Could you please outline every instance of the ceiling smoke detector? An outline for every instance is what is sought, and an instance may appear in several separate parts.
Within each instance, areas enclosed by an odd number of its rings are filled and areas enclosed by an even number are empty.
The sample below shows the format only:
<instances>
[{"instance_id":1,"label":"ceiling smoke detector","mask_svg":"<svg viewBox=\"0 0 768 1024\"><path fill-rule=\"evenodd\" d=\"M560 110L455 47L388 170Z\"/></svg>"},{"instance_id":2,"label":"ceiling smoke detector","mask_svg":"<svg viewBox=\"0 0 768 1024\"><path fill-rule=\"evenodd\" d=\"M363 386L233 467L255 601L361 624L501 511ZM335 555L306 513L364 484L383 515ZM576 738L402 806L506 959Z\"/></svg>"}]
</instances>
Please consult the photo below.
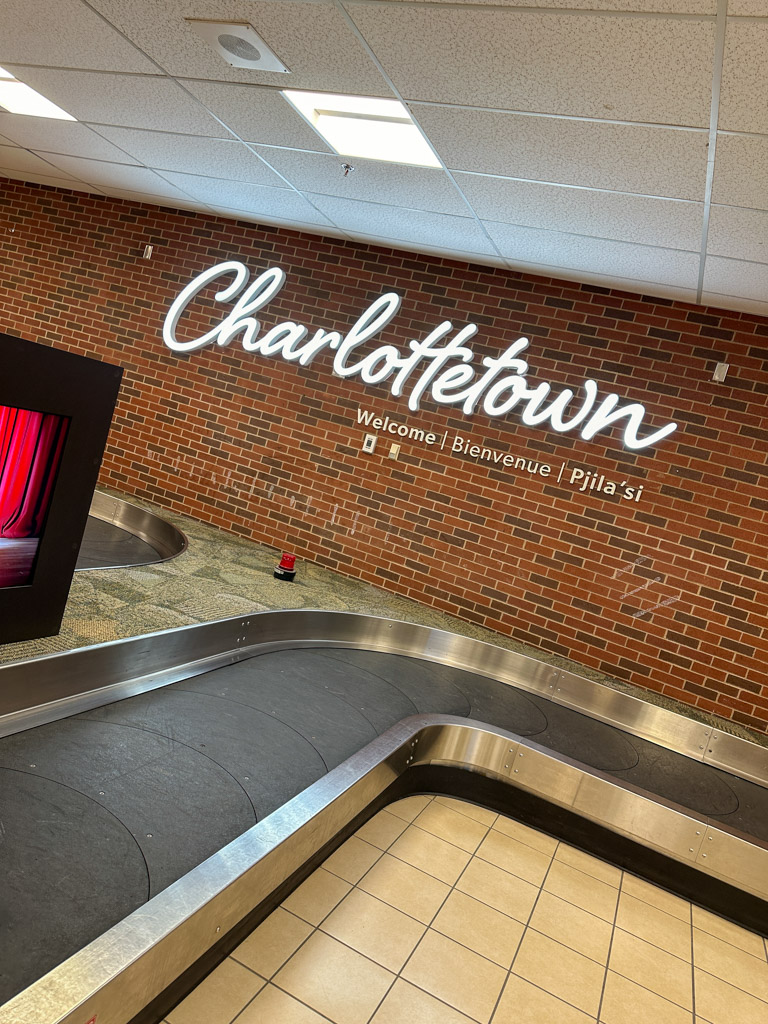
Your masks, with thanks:
<instances>
[{"instance_id":1,"label":"ceiling smoke detector","mask_svg":"<svg viewBox=\"0 0 768 1024\"><path fill-rule=\"evenodd\" d=\"M270 72L290 73L288 69L249 23L221 23L192 19L185 19L190 27L216 51L230 66Z\"/></svg>"}]
</instances>

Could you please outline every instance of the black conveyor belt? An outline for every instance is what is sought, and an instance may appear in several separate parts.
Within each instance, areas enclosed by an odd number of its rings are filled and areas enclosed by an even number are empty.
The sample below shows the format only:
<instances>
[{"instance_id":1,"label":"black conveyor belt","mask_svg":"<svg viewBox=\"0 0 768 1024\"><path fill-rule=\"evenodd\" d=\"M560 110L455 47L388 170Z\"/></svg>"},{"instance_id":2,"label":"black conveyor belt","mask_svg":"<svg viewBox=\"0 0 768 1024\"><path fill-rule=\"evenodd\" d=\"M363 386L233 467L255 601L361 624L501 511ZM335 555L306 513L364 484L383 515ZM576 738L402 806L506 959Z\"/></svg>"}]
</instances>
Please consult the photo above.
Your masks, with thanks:
<instances>
[{"instance_id":1,"label":"black conveyor belt","mask_svg":"<svg viewBox=\"0 0 768 1024\"><path fill-rule=\"evenodd\" d=\"M439 713L462 716L509 730L657 795L768 842L768 790L533 695L476 674L407 657L350 649L317 647L271 652L156 690L0 740L0 845L4 883L0 891L0 1004L5 1001L401 719L415 713Z\"/></svg>"}]
</instances>

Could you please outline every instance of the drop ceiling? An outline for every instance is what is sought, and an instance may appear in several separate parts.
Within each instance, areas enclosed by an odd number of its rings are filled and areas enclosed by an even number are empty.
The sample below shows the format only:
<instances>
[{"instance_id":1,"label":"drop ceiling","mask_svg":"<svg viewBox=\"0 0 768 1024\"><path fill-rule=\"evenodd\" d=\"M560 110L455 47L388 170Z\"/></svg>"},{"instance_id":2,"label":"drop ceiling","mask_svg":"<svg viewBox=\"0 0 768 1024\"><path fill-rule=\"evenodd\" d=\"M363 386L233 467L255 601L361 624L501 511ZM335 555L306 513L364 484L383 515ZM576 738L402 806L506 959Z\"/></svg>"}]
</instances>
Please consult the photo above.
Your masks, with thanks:
<instances>
[{"instance_id":1,"label":"drop ceiling","mask_svg":"<svg viewBox=\"0 0 768 1024\"><path fill-rule=\"evenodd\" d=\"M460 259L647 294L768 315L768 0L551 0L532 7L510 0L440 3L404 0L4 0L0 6L0 64L78 119L66 122L0 112L0 176ZM358 159L346 177L338 156L279 93L284 88L396 98L404 102L441 161L438 170ZM185 18L251 24L288 68L289 74L231 67L193 31Z\"/></svg>"}]
</instances>

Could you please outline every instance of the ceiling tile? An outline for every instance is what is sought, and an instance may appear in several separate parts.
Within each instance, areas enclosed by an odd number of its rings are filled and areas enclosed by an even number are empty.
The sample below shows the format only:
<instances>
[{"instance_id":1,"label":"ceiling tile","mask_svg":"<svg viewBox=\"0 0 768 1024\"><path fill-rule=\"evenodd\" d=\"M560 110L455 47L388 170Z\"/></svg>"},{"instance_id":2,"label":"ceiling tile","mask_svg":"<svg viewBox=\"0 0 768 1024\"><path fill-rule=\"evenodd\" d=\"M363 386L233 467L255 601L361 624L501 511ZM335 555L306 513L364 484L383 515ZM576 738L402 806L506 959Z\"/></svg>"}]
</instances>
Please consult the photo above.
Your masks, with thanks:
<instances>
[{"instance_id":1,"label":"ceiling tile","mask_svg":"<svg viewBox=\"0 0 768 1024\"><path fill-rule=\"evenodd\" d=\"M424 210L466 216L470 212L445 171L355 158L353 165L355 170L345 176L341 166L345 159L337 156L260 147L260 151L266 160L297 188L303 191Z\"/></svg>"},{"instance_id":2,"label":"ceiling tile","mask_svg":"<svg viewBox=\"0 0 768 1024\"><path fill-rule=\"evenodd\" d=\"M119 188L137 192L145 190L150 194L182 199L188 199L174 186L169 184L153 171L142 167L90 160L49 153L48 158L54 166L79 179L98 186Z\"/></svg>"},{"instance_id":3,"label":"ceiling tile","mask_svg":"<svg viewBox=\"0 0 768 1024\"><path fill-rule=\"evenodd\" d=\"M230 133L176 83L167 78L159 77L53 70L38 68L11 66L8 70L81 121L223 138L230 138Z\"/></svg>"},{"instance_id":4,"label":"ceiling tile","mask_svg":"<svg viewBox=\"0 0 768 1024\"><path fill-rule=\"evenodd\" d=\"M49 0L2 0L3 29L0 38L0 66L7 63L31 63L61 67L146 73L154 73L158 70L141 52L87 5L77 0L56 0L53 6Z\"/></svg>"},{"instance_id":5,"label":"ceiling tile","mask_svg":"<svg viewBox=\"0 0 768 1024\"><path fill-rule=\"evenodd\" d=\"M62 120L13 114L0 111L0 133L19 145L33 150L127 163L134 162L132 158L121 151L84 124Z\"/></svg>"},{"instance_id":6,"label":"ceiling tile","mask_svg":"<svg viewBox=\"0 0 768 1024\"><path fill-rule=\"evenodd\" d=\"M761 316L768 317L768 301L762 301L758 299L739 297L704 291L701 296L700 305L744 312Z\"/></svg>"},{"instance_id":7,"label":"ceiling tile","mask_svg":"<svg viewBox=\"0 0 768 1024\"><path fill-rule=\"evenodd\" d=\"M736 207L713 205L711 209L707 245L707 252L716 255L768 263L768 211L759 211Z\"/></svg>"},{"instance_id":8,"label":"ceiling tile","mask_svg":"<svg viewBox=\"0 0 768 1024\"><path fill-rule=\"evenodd\" d=\"M103 191L106 197L123 199L135 203L143 203L162 206L171 210L187 211L204 214L209 212L204 204L191 200L172 197L160 194L156 195L143 191L139 192L105 185Z\"/></svg>"},{"instance_id":9,"label":"ceiling tile","mask_svg":"<svg viewBox=\"0 0 768 1024\"><path fill-rule=\"evenodd\" d=\"M614 241L608 241L557 232L518 227L496 222L485 222L485 226L502 254L507 258L546 265L552 268L563 268L642 281L664 281L675 286L692 288L696 286L699 264L698 254Z\"/></svg>"},{"instance_id":10,"label":"ceiling tile","mask_svg":"<svg viewBox=\"0 0 768 1024\"><path fill-rule=\"evenodd\" d=\"M768 0L729 0L728 5L728 16L743 16L768 17Z\"/></svg>"},{"instance_id":11,"label":"ceiling tile","mask_svg":"<svg viewBox=\"0 0 768 1024\"><path fill-rule=\"evenodd\" d=\"M636 279L567 268L554 268L550 265L533 263L522 260L507 260L507 266L512 270L550 278L584 284L687 302L696 303L696 287L684 287L664 282L640 281Z\"/></svg>"},{"instance_id":12,"label":"ceiling tile","mask_svg":"<svg viewBox=\"0 0 768 1024\"><path fill-rule=\"evenodd\" d=\"M713 202L726 205L750 207L757 209L768 209L768 137L740 135L731 135L719 133L717 142L712 197Z\"/></svg>"},{"instance_id":13,"label":"ceiling tile","mask_svg":"<svg viewBox=\"0 0 768 1024\"><path fill-rule=\"evenodd\" d=\"M391 247L397 250L437 256L441 258L460 261L473 265L492 266L508 270L508 262L502 257L495 253L491 253L472 251L464 251L448 246L432 246L417 242L399 240L392 242L375 235L368 235L363 232L349 231L345 233L349 239L357 243L380 247ZM458 312L457 319L461 316Z\"/></svg>"},{"instance_id":14,"label":"ceiling tile","mask_svg":"<svg viewBox=\"0 0 768 1024\"><path fill-rule=\"evenodd\" d=\"M68 190L101 194L101 190L96 187L69 177L40 174L32 171L20 171L5 167L0 163L0 177L6 177L26 183L30 182Z\"/></svg>"},{"instance_id":15,"label":"ceiling tile","mask_svg":"<svg viewBox=\"0 0 768 1024\"><path fill-rule=\"evenodd\" d=\"M444 7L440 5L388 6L351 4L349 8L363 35L402 96L410 100L428 100L520 111L546 112L678 125L705 126L709 121L714 23L711 19L680 19L658 16L618 17L587 13L533 13L510 10Z\"/></svg>"},{"instance_id":16,"label":"ceiling tile","mask_svg":"<svg viewBox=\"0 0 768 1024\"><path fill-rule=\"evenodd\" d=\"M392 95L380 73L334 3L273 3L254 0L165 0L160 4L154 0L90 0L94 5L170 74L184 77L348 93ZM231 67L185 23L186 18L250 23L290 71L290 75Z\"/></svg>"},{"instance_id":17,"label":"ceiling tile","mask_svg":"<svg viewBox=\"0 0 768 1024\"><path fill-rule=\"evenodd\" d=\"M59 176L57 169L47 160L22 148L12 145L1 145L0 150L0 166L19 171L27 171L55 177Z\"/></svg>"},{"instance_id":18,"label":"ceiling tile","mask_svg":"<svg viewBox=\"0 0 768 1024\"><path fill-rule=\"evenodd\" d=\"M163 172L163 176L189 195L207 205L248 212L256 216L284 216L290 220L311 223L327 223L323 215L294 190L286 188L277 188L174 172Z\"/></svg>"},{"instance_id":19,"label":"ceiling tile","mask_svg":"<svg viewBox=\"0 0 768 1024\"><path fill-rule=\"evenodd\" d=\"M103 127L99 129L100 133L147 166L158 169L185 171L193 168L199 175L280 186L282 182L257 155L240 142L233 140L212 139L122 128Z\"/></svg>"},{"instance_id":20,"label":"ceiling tile","mask_svg":"<svg viewBox=\"0 0 768 1024\"><path fill-rule=\"evenodd\" d=\"M705 132L522 115L417 104L411 109L448 168L519 178L678 198L702 200L705 192L708 136Z\"/></svg>"},{"instance_id":21,"label":"ceiling tile","mask_svg":"<svg viewBox=\"0 0 768 1024\"><path fill-rule=\"evenodd\" d=\"M765 302L768 295L768 265L708 255L706 259L704 279L704 291L720 295L737 297Z\"/></svg>"},{"instance_id":22,"label":"ceiling tile","mask_svg":"<svg viewBox=\"0 0 768 1024\"><path fill-rule=\"evenodd\" d=\"M319 136L284 98L278 90L255 86L211 82L185 81L183 86L194 94L208 109L245 141L328 153L330 149Z\"/></svg>"},{"instance_id":23,"label":"ceiling tile","mask_svg":"<svg viewBox=\"0 0 768 1024\"><path fill-rule=\"evenodd\" d=\"M481 219L679 249L699 250L701 241L703 204L588 190L462 173L456 173L456 181Z\"/></svg>"},{"instance_id":24,"label":"ceiling tile","mask_svg":"<svg viewBox=\"0 0 768 1024\"><path fill-rule=\"evenodd\" d=\"M768 93L768 20L762 22L729 18L727 24L719 109L719 128L729 130L768 133L768 105L765 100Z\"/></svg>"},{"instance_id":25,"label":"ceiling tile","mask_svg":"<svg viewBox=\"0 0 768 1024\"><path fill-rule=\"evenodd\" d=\"M493 0L493 7L533 7L546 9L555 8L562 9L610 11L704 14L714 14L716 10L716 0L536 0L535 5L528 0ZM767 4L768 0L729 0L729 13L733 13L730 8L736 3L751 4ZM488 5L489 0L452 0L453 3L472 5ZM391 0L390 2L431 3L435 0Z\"/></svg>"},{"instance_id":26,"label":"ceiling tile","mask_svg":"<svg viewBox=\"0 0 768 1024\"><path fill-rule=\"evenodd\" d=\"M494 253L494 248L475 219L408 209L374 203L314 194L309 194L309 198L332 222L342 229L384 239L417 242L425 246L445 247L470 252L485 252Z\"/></svg>"},{"instance_id":27,"label":"ceiling tile","mask_svg":"<svg viewBox=\"0 0 768 1024\"><path fill-rule=\"evenodd\" d=\"M248 211L220 206L211 205L207 208L217 216L249 223L267 225L285 229L347 240L347 234L329 224L298 220L291 220L283 215L257 214Z\"/></svg>"}]
</instances>

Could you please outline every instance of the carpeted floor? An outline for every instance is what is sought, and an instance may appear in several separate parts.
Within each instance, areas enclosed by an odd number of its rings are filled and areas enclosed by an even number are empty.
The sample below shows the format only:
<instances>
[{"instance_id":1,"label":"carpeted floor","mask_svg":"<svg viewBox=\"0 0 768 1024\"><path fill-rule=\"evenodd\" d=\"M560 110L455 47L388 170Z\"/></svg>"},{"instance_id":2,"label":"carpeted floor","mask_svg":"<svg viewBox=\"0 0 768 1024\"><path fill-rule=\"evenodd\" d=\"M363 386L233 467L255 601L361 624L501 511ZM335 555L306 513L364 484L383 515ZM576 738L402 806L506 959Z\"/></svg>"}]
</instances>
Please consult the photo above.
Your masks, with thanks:
<instances>
[{"instance_id":1,"label":"carpeted floor","mask_svg":"<svg viewBox=\"0 0 768 1024\"><path fill-rule=\"evenodd\" d=\"M0 645L0 664L236 615L279 609L299 608L350 611L417 623L481 640L575 672L658 705L768 746L768 737L756 735L724 719L711 716L653 692L628 685L566 659L526 645L360 581L348 578L309 562L297 561L297 577L292 583L274 579L273 572L281 553L270 547L247 541L135 498L119 495L133 504L147 508L174 524L188 536L189 546L182 555L163 563L140 567L81 571L75 574L59 635L16 644Z\"/></svg>"}]
</instances>

